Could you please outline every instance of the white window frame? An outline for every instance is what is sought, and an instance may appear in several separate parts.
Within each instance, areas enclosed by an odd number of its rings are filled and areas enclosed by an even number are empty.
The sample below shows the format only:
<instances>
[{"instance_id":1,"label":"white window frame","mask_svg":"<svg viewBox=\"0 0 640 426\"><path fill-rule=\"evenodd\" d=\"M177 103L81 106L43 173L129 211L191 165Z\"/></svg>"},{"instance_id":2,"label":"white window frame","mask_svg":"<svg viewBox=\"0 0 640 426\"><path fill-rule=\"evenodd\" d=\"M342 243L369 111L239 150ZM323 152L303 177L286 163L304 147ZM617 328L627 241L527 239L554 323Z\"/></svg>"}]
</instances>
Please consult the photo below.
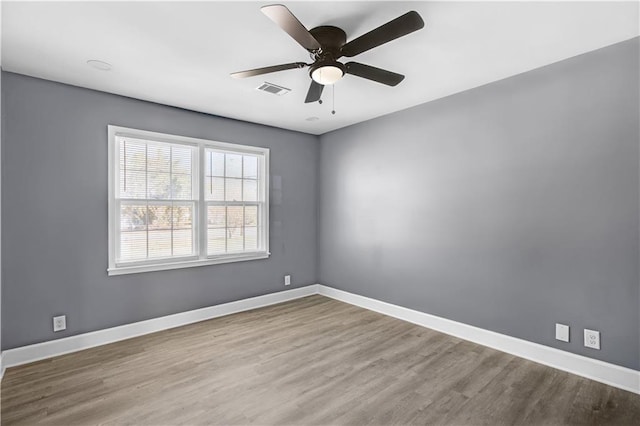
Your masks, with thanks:
<instances>
[{"instance_id":1,"label":"white window frame","mask_svg":"<svg viewBox=\"0 0 640 426\"><path fill-rule=\"evenodd\" d=\"M260 147L208 140L108 125L108 247L109 255L107 272L109 276L136 273L194 267L250 260L265 259L269 257L269 149ZM118 174L118 145L115 139L119 137L127 137L155 142L189 145L198 148L195 157L194 173L192 177L193 189L197 191L198 196L195 200L193 219L195 255L179 258L155 259L151 260L116 263L117 235L119 201L116 196ZM264 243L257 251L214 255L207 255L207 237L206 208L209 203L205 198L204 190L205 149L223 150L232 153L258 155L258 168L259 183L258 192L258 202L264 207L258 209L260 222L258 238Z\"/></svg>"}]
</instances>

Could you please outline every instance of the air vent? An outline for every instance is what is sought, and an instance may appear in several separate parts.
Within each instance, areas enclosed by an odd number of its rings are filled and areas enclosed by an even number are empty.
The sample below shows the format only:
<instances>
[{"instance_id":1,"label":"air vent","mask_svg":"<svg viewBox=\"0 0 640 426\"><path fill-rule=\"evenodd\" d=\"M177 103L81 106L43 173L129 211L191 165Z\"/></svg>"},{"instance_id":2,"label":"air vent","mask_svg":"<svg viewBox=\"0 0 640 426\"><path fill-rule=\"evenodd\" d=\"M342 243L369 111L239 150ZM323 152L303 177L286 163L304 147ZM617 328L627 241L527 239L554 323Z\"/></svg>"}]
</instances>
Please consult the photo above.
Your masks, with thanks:
<instances>
[{"instance_id":1,"label":"air vent","mask_svg":"<svg viewBox=\"0 0 640 426\"><path fill-rule=\"evenodd\" d=\"M280 96L281 96L291 91L291 89L290 89L273 84L272 83L264 82L263 84L256 88L258 90L262 91Z\"/></svg>"}]
</instances>

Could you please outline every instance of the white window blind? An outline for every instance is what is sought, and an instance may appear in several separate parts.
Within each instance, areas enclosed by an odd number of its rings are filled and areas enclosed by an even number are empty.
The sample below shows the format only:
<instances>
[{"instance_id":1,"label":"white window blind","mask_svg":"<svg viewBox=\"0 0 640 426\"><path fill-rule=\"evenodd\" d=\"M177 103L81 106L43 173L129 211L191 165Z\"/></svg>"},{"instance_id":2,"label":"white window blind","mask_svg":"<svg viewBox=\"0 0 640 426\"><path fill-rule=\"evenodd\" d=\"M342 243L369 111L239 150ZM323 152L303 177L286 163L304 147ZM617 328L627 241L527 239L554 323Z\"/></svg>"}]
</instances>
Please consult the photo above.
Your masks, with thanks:
<instances>
[{"instance_id":1,"label":"white window blind","mask_svg":"<svg viewBox=\"0 0 640 426\"><path fill-rule=\"evenodd\" d=\"M209 255L242 251L257 251L262 244L258 230L262 226L260 222L261 210L265 206L259 196L260 183L258 169L258 157L254 155L239 154L211 149L205 149L205 198L207 206L207 213L208 242L207 251Z\"/></svg>"},{"instance_id":2,"label":"white window blind","mask_svg":"<svg viewBox=\"0 0 640 426\"><path fill-rule=\"evenodd\" d=\"M109 220L110 242L109 274L116 274L194 266L268 257L268 150L259 148L109 126L110 156Z\"/></svg>"}]
</instances>

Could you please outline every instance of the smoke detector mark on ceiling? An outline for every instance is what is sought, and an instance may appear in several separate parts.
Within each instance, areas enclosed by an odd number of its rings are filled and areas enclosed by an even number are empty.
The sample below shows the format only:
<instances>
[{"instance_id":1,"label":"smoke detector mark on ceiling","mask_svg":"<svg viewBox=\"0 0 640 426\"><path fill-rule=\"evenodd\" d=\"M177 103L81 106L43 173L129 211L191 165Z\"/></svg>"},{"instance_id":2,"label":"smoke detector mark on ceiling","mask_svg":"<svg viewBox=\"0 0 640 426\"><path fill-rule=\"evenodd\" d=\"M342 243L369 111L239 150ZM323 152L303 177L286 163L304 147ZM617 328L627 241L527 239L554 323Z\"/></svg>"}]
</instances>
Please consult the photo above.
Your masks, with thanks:
<instances>
[{"instance_id":1,"label":"smoke detector mark on ceiling","mask_svg":"<svg viewBox=\"0 0 640 426\"><path fill-rule=\"evenodd\" d=\"M103 71L107 71L111 70L112 66L112 65L106 62L99 60L88 60L87 63L90 66L96 69Z\"/></svg>"},{"instance_id":2,"label":"smoke detector mark on ceiling","mask_svg":"<svg viewBox=\"0 0 640 426\"><path fill-rule=\"evenodd\" d=\"M256 88L258 90L273 94L280 96L285 95L285 94L290 92L292 90L287 88L273 84L268 82L264 82L263 84Z\"/></svg>"}]
</instances>

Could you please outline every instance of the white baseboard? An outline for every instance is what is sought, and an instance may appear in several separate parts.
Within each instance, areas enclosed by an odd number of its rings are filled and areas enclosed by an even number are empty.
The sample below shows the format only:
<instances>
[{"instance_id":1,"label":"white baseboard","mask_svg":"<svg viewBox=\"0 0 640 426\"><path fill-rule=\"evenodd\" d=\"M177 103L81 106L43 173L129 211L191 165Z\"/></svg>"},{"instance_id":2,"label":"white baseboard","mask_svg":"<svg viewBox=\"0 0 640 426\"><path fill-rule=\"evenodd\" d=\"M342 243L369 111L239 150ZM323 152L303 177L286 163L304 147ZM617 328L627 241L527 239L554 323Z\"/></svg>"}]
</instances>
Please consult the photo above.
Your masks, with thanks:
<instances>
[{"instance_id":1,"label":"white baseboard","mask_svg":"<svg viewBox=\"0 0 640 426\"><path fill-rule=\"evenodd\" d=\"M640 394L640 371L623 367L509 336L395 305L322 285L318 285L318 294L409 322L508 353L542 364L638 394Z\"/></svg>"},{"instance_id":2,"label":"white baseboard","mask_svg":"<svg viewBox=\"0 0 640 426\"><path fill-rule=\"evenodd\" d=\"M267 306L311 295L317 294L317 284L307 286L227 303L129 324L82 334L2 351L3 368L8 368L48 358L82 350L139 336L231 314Z\"/></svg>"},{"instance_id":3,"label":"white baseboard","mask_svg":"<svg viewBox=\"0 0 640 426\"><path fill-rule=\"evenodd\" d=\"M241 300L125 325L17 348L4 351L0 354L0 379L7 368L90 348L205 320L254 309L312 295L318 294L338 300L486 346L561 370L629 391L640 394L640 372L630 369L546 346L461 323L333 288L319 284L308 286Z\"/></svg>"}]
</instances>

